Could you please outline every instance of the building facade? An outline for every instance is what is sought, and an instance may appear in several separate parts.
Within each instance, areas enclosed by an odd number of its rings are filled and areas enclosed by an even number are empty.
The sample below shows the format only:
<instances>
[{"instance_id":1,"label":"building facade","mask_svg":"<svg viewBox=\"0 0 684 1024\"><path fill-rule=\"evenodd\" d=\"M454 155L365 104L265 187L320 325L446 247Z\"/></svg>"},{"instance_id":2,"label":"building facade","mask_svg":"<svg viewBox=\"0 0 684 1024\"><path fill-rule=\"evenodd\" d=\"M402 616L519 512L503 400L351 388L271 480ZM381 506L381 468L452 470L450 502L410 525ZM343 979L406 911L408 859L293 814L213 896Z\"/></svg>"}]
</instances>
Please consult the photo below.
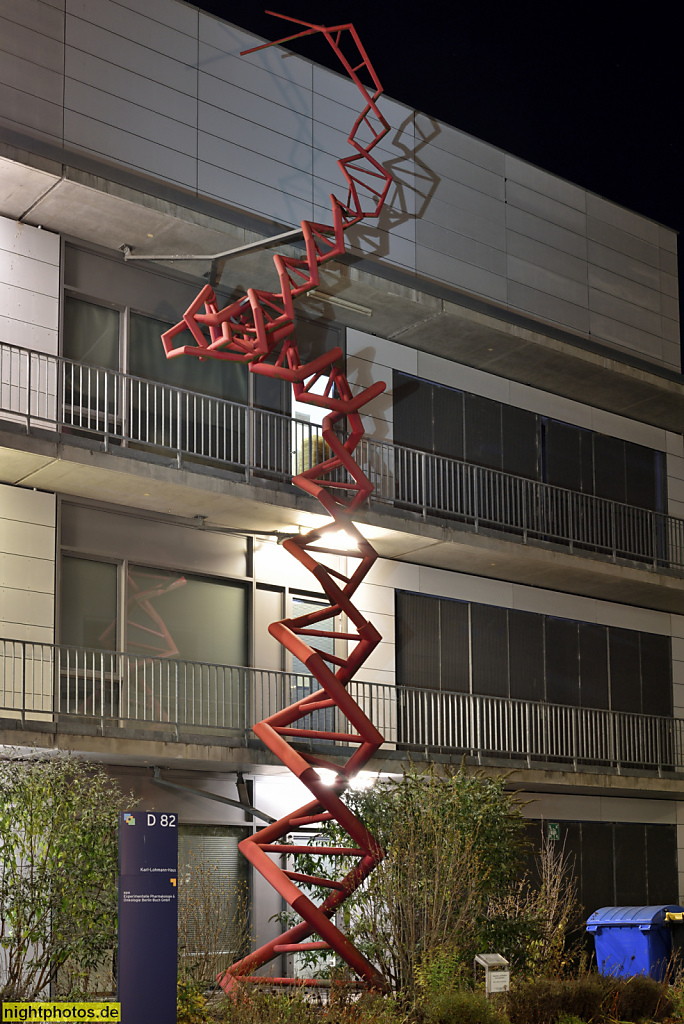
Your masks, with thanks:
<instances>
[{"instance_id":1,"label":"building facade","mask_svg":"<svg viewBox=\"0 0 684 1024\"><path fill-rule=\"evenodd\" d=\"M7 747L72 750L102 762L150 808L178 810L186 846L220 853L225 877L250 879L236 852L237 841L259 825L247 806L275 816L301 799L296 786L253 736L249 726L306 691L312 681L267 633L271 620L313 609L322 599L277 540L323 521L315 502L292 488L291 478L319 448L320 419L282 387L233 364L165 359L159 339L209 280L224 304L240 289L274 287L272 250L257 244L324 213L357 108L353 87L343 77L275 47L243 58L255 37L178 0L0 0L0 698L0 742ZM574 856L586 911L602 905L681 902L684 897L684 461L675 232L387 98L382 107L392 127L380 156L396 180L381 219L350 232L348 257L325 267L318 290L300 300L298 338L305 355L340 345L352 386L383 380L387 390L367 407L360 461L377 489L357 521L381 555L358 601L384 638L354 682L356 695L387 739L374 768L396 773L408 759L510 770L532 823L554 821ZM254 931L263 942L281 905L264 883L251 880ZM238 258L169 260L152 257L221 253L249 244Z\"/></svg>"}]
</instances>

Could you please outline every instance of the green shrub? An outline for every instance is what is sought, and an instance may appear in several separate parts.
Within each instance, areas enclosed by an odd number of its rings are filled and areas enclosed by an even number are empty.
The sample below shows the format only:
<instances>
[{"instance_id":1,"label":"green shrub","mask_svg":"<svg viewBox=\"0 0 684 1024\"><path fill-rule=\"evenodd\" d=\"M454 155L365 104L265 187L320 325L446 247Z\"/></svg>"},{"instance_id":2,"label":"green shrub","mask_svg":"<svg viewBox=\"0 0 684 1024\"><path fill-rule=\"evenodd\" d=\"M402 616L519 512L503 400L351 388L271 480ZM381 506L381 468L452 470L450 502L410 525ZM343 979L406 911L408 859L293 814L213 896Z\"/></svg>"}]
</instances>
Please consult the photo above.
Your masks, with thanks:
<instances>
[{"instance_id":1,"label":"green shrub","mask_svg":"<svg viewBox=\"0 0 684 1024\"><path fill-rule=\"evenodd\" d=\"M610 1012L621 1021L637 1022L642 1020L655 1021L661 1021L672 1014L675 1004L668 994L667 986L648 977L636 976L616 985L614 997L614 1004L610 1008Z\"/></svg>"},{"instance_id":2,"label":"green shrub","mask_svg":"<svg viewBox=\"0 0 684 1024\"><path fill-rule=\"evenodd\" d=\"M587 974L574 979L540 978L513 985L507 997L506 1005L511 1024L570 1024L574 1020L598 1022L619 1022L662 1021L673 1012L674 1002L668 995L666 986L649 978L639 977L622 980L595 974Z\"/></svg>"},{"instance_id":3,"label":"green shrub","mask_svg":"<svg viewBox=\"0 0 684 1024\"><path fill-rule=\"evenodd\" d=\"M185 981L179 980L177 986L177 1024L204 1024L207 1020L205 1008L206 1000L199 985L192 981Z\"/></svg>"},{"instance_id":4,"label":"green shrub","mask_svg":"<svg viewBox=\"0 0 684 1024\"><path fill-rule=\"evenodd\" d=\"M451 988L440 992L433 990L420 1002L426 1024L503 1024L503 1018L492 1003L480 994Z\"/></svg>"}]
</instances>

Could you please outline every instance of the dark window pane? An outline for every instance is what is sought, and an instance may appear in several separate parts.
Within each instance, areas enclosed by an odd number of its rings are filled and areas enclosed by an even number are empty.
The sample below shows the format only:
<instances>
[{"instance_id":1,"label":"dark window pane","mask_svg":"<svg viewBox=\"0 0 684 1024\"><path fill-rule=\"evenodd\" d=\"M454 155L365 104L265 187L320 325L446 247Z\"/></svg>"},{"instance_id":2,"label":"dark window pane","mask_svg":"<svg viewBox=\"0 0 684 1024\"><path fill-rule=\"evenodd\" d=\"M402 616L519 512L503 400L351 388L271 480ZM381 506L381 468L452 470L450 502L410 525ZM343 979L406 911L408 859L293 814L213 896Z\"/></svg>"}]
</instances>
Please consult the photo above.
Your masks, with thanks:
<instances>
[{"instance_id":1,"label":"dark window pane","mask_svg":"<svg viewBox=\"0 0 684 1024\"><path fill-rule=\"evenodd\" d=\"M438 689L440 685L439 603L438 599L405 592L396 592L396 648L398 683L407 687L418 687Z\"/></svg>"},{"instance_id":2,"label":"dark window pane","mask_svg":"<svg viewBox=\"0 0 684 1024\"><path fill-rule=\"evenodd\" d=\"M463 459L464 454L463 435L463 392L433 384L432 388L433 408L433 441L432 450L437 454L456 459Z\"/></svg>"},{"instance_id":3,"label":"dark window pane","mask_svg":"<svg viewBox=\"0 0 684 1024\"><path fill-rule=\"evenodd\" d=\"M591 494L595 494L594 483L593 435L589 430L579 430L580 454L581 488L582 493Z\"/></svg>"},{"instance_id":4,"label":"dark window pane","mask_svg":"<svg viewBox=\"0 0 684 1024\"><path fill-rule=\"evenodd\" d=\"M656 509L657 511L666 513L668 508L667 481L667 462L665 453L656 450L654 460L656 480L655 488L656 498Z\"/></svg>"},{"instance_id":5,"label":"dark window pane","mask_svg":"<svg viewBox=\"0 0 684 1024\"><path fill-rule=\"evenodd\" d=\"M502 465L501 412L500 403L465 392L465 454L468 461L491 468L500 469Z\"/></svg>"},{"instance_id":6,"label":"dark window pane","mask_svg":"<svg viewBox=\"0 0 684 1024\"><path fill-rule=\"evenodd\" d=\"M552 420L546 420L544 424L544 451L545 469L544 478L547 483L579 492L582 487L582 471L580 445L581 432L578 428Z\"/></svg>"},{"instance_id":7,"label":"dark window pane","mask_svg":"<svg viewBox=\"0 0 684 1024\"><path fill-rule=\"evenodd\" d=\"M470 660L469 653L469 610L468 603L448 600L441 600L440 605L441 682L441 689L468 693L470 688L469 669Z\"/></svg>"},{"instance_id":8,"label":"dark window pane","mask_svg":"<svg viewBox=\"0 0 684 1024\"><path fill-rule=\"evenodd\" d=\"M635 631L610 627L609 634L611 707L618 711L640 713L642 709L641 702L639 640L639 634Z\"/></svg>"},{"instance_id":9,"label":"dark window pane","mask_svg":"<svg viewBox=\"0 0 684 1024\"><path fill-rule=\"evenodd\" d=\"M620 823L615 825L615 868L616 906L648 906L646 867L645 825L632 823Z\"/></svg>"},{"instance_id":10,"label":"dark window pane","mask_svg":"<svg viewBox=\"0 0 684 1024\"><path fill-rule=\"evenodd\" d=\"M221 360L208 360L204 362L193 356L182 356L170 360L166 358L161 340L161 334L169 328L169 323L136 313L130 314L129 370L132 375L195 392L242 403L247 402L247 365Z\"/></svg>"},{"instance_id":11,"label":"dark window pane","mask_svg":"<svg viewBox=\"0 0 684 1024\"><path fill-rule=\"evenodd\" d=\"M587 916L602 907L616 905L615 896L613 853L613 832L612 825L599 822L582 822L582 841L581 899Z\"/></svg>"},{"instance_id":12,"label":"dark window pane","mask_svg":"<svg viewBox=\"0 0 684 1024\"><path fill-rule=\"evenodd\" d=\"M505 472L533 479L538 479L538 448L539 418L533 413L504 404L501 406L503 454L502 467Z\"/></svg>"},{"instance_id":13,"label":"dark window pane","mask_svg":"<svg viewBox=\"0 0 684 1024\"><path fill-rule=\"evenodd\" d=\"M509 610L510 677L510 696L517 699L535 701L544 701L544 616L517 610Z\"/></svg>"},{"instance_id":14,"label":"dark window pane","mask_svg":"<svg viewBox=\"0 0 684 1024\"><path fill-rule=\"evenodd\" d=\"M559 840L555 841L557 851L562 849L568 858L577 883L578 898L580 896L581 884L582 844L581 826L579 822L572 822L560 821L559 826ZM548 830L548 822L544 822L544 827Z\"/></svg>"},{"instance_id":15,"label":"dark window pane","mask_svg":"<svg viewBox=\"0 0 684 1024\"><path fill-rule=\"evenodd\" d=\"M625 442L620 439L594 433L594 467L595 495L618 502L625 502L626 498L625 485Z\"/></svg>"},{"instance_id":16,"label":"dark window pane","mask_svg":"<svg viewBox=\"0 0 684 1024\"><path fill-rule=\"evenodd\" d=\"M658 508L656 476L656 452L649 448L631 443L625 441L626 499L626 503L642 508L654 510Z\"/></svg>"},{"instance_id":17,"label":"dark window pane","mask_svg":"<svg viewBox=\"0 0 684 1024\"><path fill-rule=\"evenodd\" d=\"M432 389L429 383L407 375L394 371L393 376L393 437L396 444L420 449L426 451L432 451Z\"/></svg>"},{"instance_id":18,"label":"dark window pane","mask_svg":"<svg viewBox=\"0 0 684 1024\"><path fill-rule=\"evenodd\" d=\"M578 623L572 621L547 617L545 623L546 697L548 702L573 706L579 703Z\"/></svg>"},{"instance_id":19,"label":"dark window pane","mask_svg":"<svg viewBox=\"0 0 684 1024\"><path fill-rule=\"evenodd\" d=\"M580 702L583 707L592 708L609 708L608 655L608 627L591 623L579 623L580 680Z\"/></svg>"},{"instance_id":20,"label":"dark window pane","mask_svg":"<svg viewBox=\"0 0 684 1024\"><path fill-rule=\"evenodd\" d=\"M117 568L114 564L79 558L63 556L61 566L61 643L69 645L105 650L117 650Z\"/></svg>"},{"instance_id":21,"label":"dark window pane","mask_svg":"<svg viewBox=\"0 0 684 1024\"><path fill-rule=\"evenodd\" d=\"M669 637L646 633L640 633L640 649L643 714L669 716L672 712L671 642Z\"/></svg>"},{"instance_id":22,"label":"dark window pane","mask_svg":"<svg viewBox=\"0 0 684 1024\"><path fill-rule=\"evenodd\" d=\"M471 604L471 611L473 692L494 696L508 696L508 642L507 609L478 604Z\"/></svg>"},{"instance_id":23,"label":"dark window pane","mask_svg":"<svg viewBox=\"0 0 684 1024\"><path fill-rule=\"evenodd\" d=\"M648 824L646 828L646 843L648 894L647 905L678 904L677 825L662 825Z\"/></svg>"},{"instance_id":24,"label":"dark window pane","mask_svg":"<svg viewBox=\"0 0 684 1024\"><path fill-rule=\"evenodd\" d=\"M119 311L68 296L64 301L63 355L68 358L78 362L114 370L119 370Z\"/></svg>"}]
</instances>

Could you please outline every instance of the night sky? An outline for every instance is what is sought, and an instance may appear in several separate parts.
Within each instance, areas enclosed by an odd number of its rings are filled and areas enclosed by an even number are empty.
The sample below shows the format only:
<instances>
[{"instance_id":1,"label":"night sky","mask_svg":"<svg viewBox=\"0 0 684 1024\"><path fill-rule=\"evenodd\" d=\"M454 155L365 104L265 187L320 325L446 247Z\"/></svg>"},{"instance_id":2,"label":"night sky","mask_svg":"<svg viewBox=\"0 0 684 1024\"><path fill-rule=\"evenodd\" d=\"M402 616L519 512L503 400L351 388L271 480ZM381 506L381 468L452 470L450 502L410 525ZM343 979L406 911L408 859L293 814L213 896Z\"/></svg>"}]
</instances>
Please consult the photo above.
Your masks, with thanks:
<instances>
[{"instance_id":1,"label":"night sky","mask_svg":"<svg viewBox=\"0 0 684 1024\"><path fill-rule=\"evenodd\" d=\"M442 0L424 0L411 5L357 0L274 0L274 10L313 22L354 22L388 95L539 166L677 230L684 231L684 194L681 177L684 153L681 97L682 65L680 33L675 24L677 6L660 3L633 5L629 15L627 5L567 3L447 3ZM277 39L292 32L287 23L263 13L261 2L249 0L241 6L217 2L202 2L197 5L267 39ZM292 49L324 65L338 67L327 44L315 38L291 43Z\"/></svg>"}]
</instances>

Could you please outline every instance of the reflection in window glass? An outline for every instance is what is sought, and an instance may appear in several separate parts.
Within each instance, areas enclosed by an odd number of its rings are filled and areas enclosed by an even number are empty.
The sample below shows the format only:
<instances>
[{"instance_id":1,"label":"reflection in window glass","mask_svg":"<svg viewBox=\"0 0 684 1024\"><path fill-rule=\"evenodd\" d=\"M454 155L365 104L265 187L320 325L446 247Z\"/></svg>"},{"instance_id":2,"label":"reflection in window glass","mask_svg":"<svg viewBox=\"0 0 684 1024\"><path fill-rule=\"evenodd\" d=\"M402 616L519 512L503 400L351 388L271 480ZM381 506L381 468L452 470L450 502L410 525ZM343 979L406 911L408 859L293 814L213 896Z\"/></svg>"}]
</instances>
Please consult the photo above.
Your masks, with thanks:
<instances>
[{"instance_id":1,"label":"reflection in window glass","mask_svg":"<svg viewBox=\"0 0 684 1024\"><path fill-rule=\"evenodd\" d=\"M131 566L128 574L126 620L126 648L129 653L158 658L177 658L184 661L203 662L222 665L244 665L246 661L246 598L244 588L240 585L170 571Z\"/></svg>"},{"instance_id":2,"label":"reflection in window glass","mask_svg":"<svg viewBox=\"0 0 684 1024\"><path fill-rule=\"evenodd\" d=\"M241 403L247 402L247 376L248 370L246 365L225 360L214 360L202 362L191 356L166 359L160 335L169 329L170 323L132 312L130 316L129 372L135 376L192 391Z\"/></svg>"},{"instance_id":3,"label":"reflection in window glass","mask_svg":"<svg viewBox=\"0 0 684 1024\"><path fill-rule=\"evenodd\" d=\"M119 311L66 295L64 310L64 331L63 354L68 358L84 364L115 370L119 369Z\"/></svg>"},{"instance_id":4,"label":"reflection in window glass","mask_svg":"<svg viewBox=\"0 0 684 1024\"><path fill-rule=\"evenodd\" d=\"M67 556L63 556L61 568L61 640L63 644L102 650L117 650L117 568L114 564Z\"/></svg>"}]
</instances>

